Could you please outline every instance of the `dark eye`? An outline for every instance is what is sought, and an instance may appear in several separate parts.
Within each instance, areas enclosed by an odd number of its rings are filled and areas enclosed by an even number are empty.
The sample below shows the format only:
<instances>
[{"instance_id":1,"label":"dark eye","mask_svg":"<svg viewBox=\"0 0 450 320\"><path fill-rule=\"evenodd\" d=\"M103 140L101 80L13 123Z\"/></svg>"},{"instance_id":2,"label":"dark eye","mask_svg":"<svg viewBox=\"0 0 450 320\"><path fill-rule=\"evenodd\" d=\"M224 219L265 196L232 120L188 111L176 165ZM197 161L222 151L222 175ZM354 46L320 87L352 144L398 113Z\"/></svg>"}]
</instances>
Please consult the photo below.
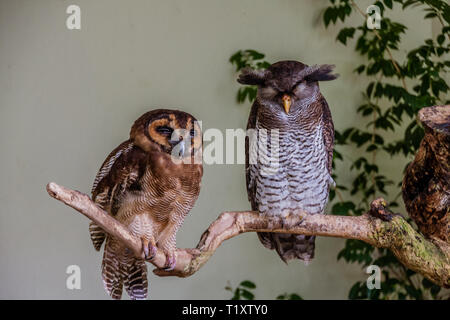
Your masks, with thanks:
<instances>
[{"instance_id":1,"label":"dark eye","mask_svg":"<svg viewBox=\"0 0 450 320\"><path fill-rule=\"evenodd\" d=\"M160 126L156 128L156 131L161 134L164 135L168 136L172 135L172 134L174 130L171 128L167 126Z\"/></svg>"},{"instance_id":2,"label":"dark eye","mask_svg":"<svg viewBox=\"0 0 450 320\"><path fill-rule=\"evenodd\" d=\"M195 131L196 130L192 129L190 131L190 136L193 137L195 136Z\"/></svg>"}]
</instances>

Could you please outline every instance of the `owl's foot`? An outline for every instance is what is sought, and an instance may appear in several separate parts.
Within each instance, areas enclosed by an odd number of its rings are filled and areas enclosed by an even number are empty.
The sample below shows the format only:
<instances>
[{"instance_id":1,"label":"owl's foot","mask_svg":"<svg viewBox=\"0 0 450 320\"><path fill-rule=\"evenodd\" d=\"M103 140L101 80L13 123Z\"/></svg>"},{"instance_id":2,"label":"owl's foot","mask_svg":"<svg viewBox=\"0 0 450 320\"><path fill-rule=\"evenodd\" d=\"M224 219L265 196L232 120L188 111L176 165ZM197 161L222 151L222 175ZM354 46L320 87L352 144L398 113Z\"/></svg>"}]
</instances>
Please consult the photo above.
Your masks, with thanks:
<instances>
[{"instance_id":1,"label":"owl's foot","mask_svg":"<svg viewBox=\"0 0 450 320\"><path fill-rule=\"evenodd\" d=\"M145 258L145 260L150 260L154 258L156 254L157 250L156 244L154 239L149 239L142 237L144 238L141 238L143 250Z\"/></svg>"},{"instance_id":2,"label":"owl's foot","mask_svg":"<svg viewBox=\"0 0 450 320\"><path fill-rule=\"evenodd\" d=\"M282 225L284 229L291 229L296 227L299 225L299 221L298 219L299 215L291 213L284 217L282 217Z\"/></svg>"},{"instance_id":3,"label":"owl's foot","mask_svg":"<svg viewBox=\"0 0 450 320\"><path fill-rule=\"evenodd\" d=\"M162 270L167 271L171 271L175 268L176 262L176 260L175 251L164 251L166 257L166 261L164 266L162 269Z\"/></svg>"}]
</instances>

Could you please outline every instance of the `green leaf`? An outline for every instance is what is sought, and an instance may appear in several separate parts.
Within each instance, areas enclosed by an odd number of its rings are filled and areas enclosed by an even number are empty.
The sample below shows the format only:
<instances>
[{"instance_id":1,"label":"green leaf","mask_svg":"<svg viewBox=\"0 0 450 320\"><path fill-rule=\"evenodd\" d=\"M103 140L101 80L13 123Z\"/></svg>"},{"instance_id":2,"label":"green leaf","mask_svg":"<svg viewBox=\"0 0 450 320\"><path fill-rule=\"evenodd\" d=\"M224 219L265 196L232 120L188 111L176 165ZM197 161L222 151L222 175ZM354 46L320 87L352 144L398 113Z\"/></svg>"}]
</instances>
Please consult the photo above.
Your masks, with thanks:
<instances>
[{"instance_id":1,"label":"green leaf","mask_svg":"<svg viewBox=\"0 0 450 320\"><path fill-rule=\"evenodd\" d=\"M259 60L264 58L266 56L262 53L258 52L255 50L246 50L246 53L251 56L253 60Z\"/></svg>"},{"instance_id":2,"label":"green leaf","mask_svg":"<svg viewBox=\"0 0 450 320\"><path fill-rule=\"evenodd\" d=\"M353 38L354 34L356 29L352 27L353 28L345 28L341 29L337 36L337 40L346 45L347 39L349 38Z\"/></svg>"},{"instance_id":3,"label":"green leaf","mask_svg":"<svg viewBox=\"0 0 450 320\"><path fill-rule=\"evenodd\" d=\"M351 211L355 209L355 205L353 202L347 201L345 202L339 202L333 205L332 210L332 214L335 215L350 215Z\"/></svg>"},{"instance_id":4,"label":"green leaf","mask_svg":"<svg viewBox=\"0 0 450 320\"><path fill-rule=\"evenodd\" d=\"M356 282L351 288L349 294L349 299L362 299L367 298L366 289L366 285L361 282Z\"/></svg>"},{"instance_id":5,"label":"green leaf","mask_svg":"<svg viewBox=\"0 0 450 320\"><path fill-rule=\"evenodd\" d=\"M328 26L332 20L334 13L333 8L329 7L325 10L323 17L324 23L327 28Z\"/></svg>"},{"instance_id":6,"label":"green leaf","mask_svg":"<svg viewBox=\"0 0 450 320\"><path fill-rule=\"evenodd\" d=\"M339 253L337 258L339 261L342 257L346 262L357 262L366 266L371 264L373 260L371 254L373 253L374 249L372 246L364 242L357 240L349 239L345 241L345 246Z\"/></svg>"},{"instance_id":7,"label":"green leaf","mask_svg":"<svg viewBox=\"0 0 450 320\"><path fill-rule=\"evenodd\" d=\"M383 0L384 4L390 9L394 8L393 7L393 3L392 0Z\"/></svg>"},{"instance_id":8,"label":"green leaf","mask_svg":"<svg viewBox=\"0 0 450 320\"><path fill-rule=\"evenodd\" d=\"M358 131L354 131L352 135L351 136L351 141L356 143L357 145L357 147L359 147L363 145L367 142L372 138L372 134L371 134L367 132Z\"/></svg>"},{"instance_id":9,"label":"green leaf","mask_svg":"<svg viewBox=\"0 0 450 320\"><path fill-rule=\"evenodd\" d=\"M240 284L240 286L252 289L255 289L256 287L256 285L252 282L248 280L244 280L246 281L242 281Z\"/></svg>"},{"instance_id":10,"label":"green leaf","mask_svg":"<svg viewBox=\"0 0 450 320\"><path fill-rule=\"evenodd\" d=\"M230 299L233 300L240 300L240 290L238 289L236 289L232 298Z\"/></svg>"},{"instance_id":11,"label":"green leaf","mask_svg":"<svg viewBox=\"0 0 450 320\"><path fill-rule=\"evenodd\" d=\"M373 89L375 84L374 82L371 82L366 89L366 93L369 98L372 94Z\"/></svg>"},{"instance_id":12,"label":"green leaf","mask_svg":"<svg viewBox=\"0 0 450 320\"><path fill-rule=\"evenodd\" d=\"M254 300L254 294L249 291L245 289L240 289L240 293L242 296L243 297L248 300Z\"/></svg>"},{"instance_id":13,"label":"green leaf","mask_svg":"<svg viewBox=\"0 0 450 320\"><path fill-rule=\"evenodd\" d=\"M366 152L373 152L373 151L378 149L378 146L375 144L371 144L366 148Z\"/></svg>"},{"instance_id":14,"label":"green leaf","mask_svg":"<svg viewBox=\"0 0 450 320\"><path fill-rule=\"evenodd\" d=\"M365 64L361 65L354 70L356 72L359 74L360 74L365 71L366 66L364 65Z\"/></svg>"}]
</instances>

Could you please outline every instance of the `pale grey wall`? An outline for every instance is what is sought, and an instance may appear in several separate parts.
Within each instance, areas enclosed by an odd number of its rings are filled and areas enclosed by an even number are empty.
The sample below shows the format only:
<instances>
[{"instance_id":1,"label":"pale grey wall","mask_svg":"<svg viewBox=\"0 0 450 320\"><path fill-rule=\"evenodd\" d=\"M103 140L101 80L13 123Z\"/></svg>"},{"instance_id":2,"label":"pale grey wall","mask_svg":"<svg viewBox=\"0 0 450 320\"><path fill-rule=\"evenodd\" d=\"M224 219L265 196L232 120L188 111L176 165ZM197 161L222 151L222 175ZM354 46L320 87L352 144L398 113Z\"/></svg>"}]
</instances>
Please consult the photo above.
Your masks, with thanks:
<instances>
[{"instance_id":1,"label":"pale grey wall","mask_svg":"<svg viewBox=\"0 0 450 320\"><path fill-rule=\"evenodd\" d=\"M202 119L204 128L236 128L245 126L250 105L237 105L235 95L238 87L233 67L227 62L230 55L239 49L253 48L268 53L268 60L297 59L309 64L334 63L341 77L338 81L322 84L322 90L330 105L337 129L358 123L354 106L361 101L360 90L365 83L352 72L361 59L350 49L335 42L336 29L325 30L319 15L328 1L308 0L261 1L257 0L192 0L164 1L74 0L10 1L0 0L0 138L1 161L0 172L0 298L106 299L100 276L101 255L92 248L88 234L88 220L47 196L44 185L50 180L88 193L98 168L108 153L127 137L132 121L149 109L159 107L178 107ZM306 298L346 298L351 284L365 276L362 269L335 260L344 240L318 239L315 261L309 266L295 262L287 266L272 252L262 247L254 234L246 234L226 242L199 273L188 279L150 277L150 297L155 299L208 298L217 299L230 297L223 288L230 279L234 285L239 280L250 279L258 283L257 298L272 298L283 292L298 292ZM194 247L205 227L223 210L242 210L248 208L242 165L205 166L202 194L178 235L179 247ZM406 41L409 46L432 33L429 22L412 23L423 15L400 16L413 28ZM70 31L65 28L66 6L77 3L82 8L82 31ZM67 265L78 264L82 271L82 290L68 291L65 286ZM400 175L403 164L385 161L383 167L396 178ZM341 184L351 177L341 168ZM348 159L358 156L350 153Z\"/></svg>"}]
</instances>

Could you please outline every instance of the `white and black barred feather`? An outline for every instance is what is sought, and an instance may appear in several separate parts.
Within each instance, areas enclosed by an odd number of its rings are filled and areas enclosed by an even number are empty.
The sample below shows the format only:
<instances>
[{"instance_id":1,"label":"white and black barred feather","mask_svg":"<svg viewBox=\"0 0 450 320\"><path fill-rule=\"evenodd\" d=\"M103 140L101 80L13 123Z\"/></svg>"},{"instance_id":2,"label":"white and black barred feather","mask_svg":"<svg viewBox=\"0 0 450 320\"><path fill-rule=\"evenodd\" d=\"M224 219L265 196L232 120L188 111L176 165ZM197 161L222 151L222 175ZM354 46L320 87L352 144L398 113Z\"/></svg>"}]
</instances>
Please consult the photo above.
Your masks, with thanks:
<instances>
[{"instance_id":1,"label":"white and black barred feather","mask_svg":"<svg viewBox=\"0 0 450 320\"><path fill-rule=\"evenodd\" d=\"M141 300L146 299L148 290L147 269L146 264L144 260L135 258L131 252L125 248L113 238L108 238L105 247L102 265L102 278L105 289L113 299L117 300L121 299L123 287L125 287L126 292L132 300Z\"/></svg>"}]
</instances>

